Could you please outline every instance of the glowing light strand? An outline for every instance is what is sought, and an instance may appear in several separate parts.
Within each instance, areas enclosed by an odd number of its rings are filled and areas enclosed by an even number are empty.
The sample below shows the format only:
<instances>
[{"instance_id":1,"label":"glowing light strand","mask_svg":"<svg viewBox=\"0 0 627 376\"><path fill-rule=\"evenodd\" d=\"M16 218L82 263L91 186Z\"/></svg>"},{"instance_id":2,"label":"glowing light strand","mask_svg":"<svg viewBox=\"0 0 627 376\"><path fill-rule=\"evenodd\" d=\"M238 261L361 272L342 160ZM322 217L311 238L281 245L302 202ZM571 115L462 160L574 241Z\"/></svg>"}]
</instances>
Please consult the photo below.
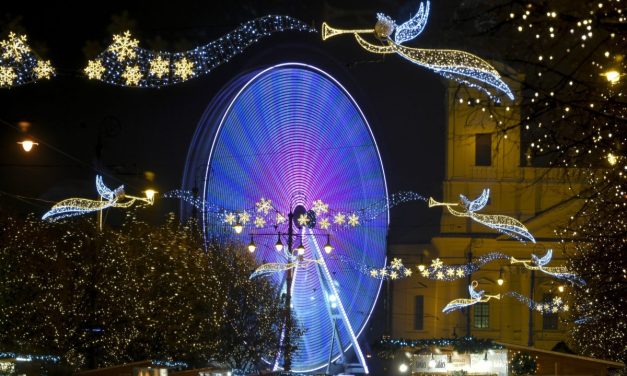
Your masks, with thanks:
<instances>
[{"instance_id":1,"label":"glowing light strand","mask_svg":"<svg viewBox=\"0 0 627 376\"><path fill-rule=\"evenodd\" d=\"M56 73L49 60L44 60L38 57L28 44L26 35L20 35L13 32L10 32L7 38L0 41L0 88L9 88L29 83L32 83L42 79L49 79Z\"/></svg>"},{"instance_id":2,"label":"glowing light strand","mask_svg":"<svg viewBox=\"0 0 627 376\"><path fill-rule=\"evenodd\" d=\"M123 185L113 190L105 186L102 180L102 177L98 175L96 178L96 187L99 194L103 200L94 200L82 198L71 198L63 200L54 205L51 209L42 216L43 220L55 221L63 218L85 214L86 213L100 211L110 207L127 208L131 206L137 201L152 205L154 198L150 198L138 197L125 194Z\"/></svg>"},{"instance_id":3,"label":"glowing light strand","mask_svg":"<svg viewBox=\"0 0 627 376\"><path fill-rule=\"evenodd\" d=\"M548 249L546 254L541 258L532 253L530 260L519 260L511 256L510 263L513 264L523 264L526 269L533 270L537 270L556 278L566 280L574 284L582 286L586 284L585 280L576 274L570 271L564 266L551 267L545 266L552 260L552 249Z\"/></svg>"},{"instance_id":4,"label":"glowing light strand","mask_svg":"<svg viewBox=\"0 0 627 376\"><path fill-rule=\"evenodd\" d=\"M123 34L114 36L112 44L95 59L89 61L87 66L84 70L88 78L102 81L113 85L145 87L155 88L179 83L207 74L217 67L227 62L261 39L275 33L287 31L316 32L315 30L301 21L288 16L268 15L245 23L216 40L188 51L175 53L152 51L139 47L139 43L128 31Z\"/></svg>"},{"instance_id":5,"label":"glowing light strand","mask_svg":"<svg viewBox=\"0 0 627 376\"><path fill-rule=\"evenodd\" d=\"M535 239L524 225L515 218L503 215L496 214L492 215L476 213L476 211L483 209L487 203L490 191L489 189L484 189L481 195L476 199L472 201L468 200L464 195L460 195L461 203L455 203L439 202L430 197L428 203L429 207L441 206L445 206L452 215L460 217L468 217L477 222L521 241L530 241L535 244ZM460 206L464 211L459 211L452 208Z\"/></svg>"},{"instance_id":6,"label":"glowing light strand","mask_svg":"<svg viewBox=\"0 0 627 376\"><path fill-rule=\"evenodd\" d=\"M560 312L566 312L570 309L569 305L564 302L560 296L554 296L550 302L538 302L534 301L523 295L517 292L509 291L502 294L506 296L512 297L522 303L526 305L533 310L542 314L554 314Z\"/></svg>"},{"instance_id":7,"label":"glowing light strand","mask_svg":"<svg viewBox=\"0 0 627 376\"><path fill-rule=\"evenodd\" d=\"M322 28L322 39L325 40L338 34L353 34L360 46L370 52L380 54L390 54L394 53L415 64L426 68L448 79L467 84L484 92L494 100L499 103L499 97L484 86L486 85L503 93L510 99L514 99L513 94L507 85L503 82L499 73L486 61L474 55L464 51L443 49L427 49L407 47L403 43L415 39L423 31L426 26L430 8L430 1L421 4L416 15L398 27L393 19L381 13L377 14L377 22L374 29L358 29L344 30L333 28L324 22ZM380 40L384 41L385 45L376 45L365 40L360 34L373 34Z\"/></svg>"}]
</instances>

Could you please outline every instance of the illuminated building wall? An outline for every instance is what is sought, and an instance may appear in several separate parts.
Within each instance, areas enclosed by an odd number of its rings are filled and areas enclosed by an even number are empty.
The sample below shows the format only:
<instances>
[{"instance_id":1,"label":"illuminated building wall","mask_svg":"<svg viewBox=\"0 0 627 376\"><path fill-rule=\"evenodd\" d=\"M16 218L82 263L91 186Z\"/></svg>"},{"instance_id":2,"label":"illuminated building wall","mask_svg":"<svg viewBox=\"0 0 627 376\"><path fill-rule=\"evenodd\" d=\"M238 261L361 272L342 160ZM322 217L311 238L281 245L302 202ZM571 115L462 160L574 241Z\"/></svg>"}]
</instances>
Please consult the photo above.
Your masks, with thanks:
<instances>
[{"instance_id":1,"label":"illuminated building wall","mask_svg":"<svg viewBox=\"0 0 627 376\"><path fill-rule=\"evenodd\" d=\"M543 255L549 247L554 249L552 265L564 265L564 245L557 242L554 232L578 207L579 203L571 198L579 186L569 181L577 171L572 170L529 167L521 142L520 128L516 127L506 132L500 131L521 122L520 102L506 102L488 109L486 99L478 92L451 85L447 93L446 148L445 176L442 201L458 202L460 193L476 198L484 188L491 188L491 199L486 208L486 212L508 215L520 220L538 240L537 244L523 243L482 226L467 218L453 216L446 210L442 210L439 235L433 238L429 244L391 244L391 257L401 257L406 267L416 268L421 262L429 267L431 260L439 257L445 264L467 263L469 251L474 258L496 251L512 256L529 258L531 254ZM441 309L450 301L457 298L467 298L470 280L478 280L480 289L491 295L514 290L530 297L531 277L530 271L503 260L491 262L472 274L472 278L453 281L434 281L419 277L391 282L392 297L389 323L392 338L436 338L466 335L468 325L473 336L522 345L529 344L529 308L514 299L506 298L472 306L468 317L467 310L444 314ZM533 344L539 348L550 349L566 337L566 326L554 315L543 315L534 312L532 316ZM559 288L564 282L536 272L534 283L534 300L539 301L561 295ZM501 266L503 285L497 283ZM517 84L508 82L515 92Z\"/></svg>"}]
</instances>

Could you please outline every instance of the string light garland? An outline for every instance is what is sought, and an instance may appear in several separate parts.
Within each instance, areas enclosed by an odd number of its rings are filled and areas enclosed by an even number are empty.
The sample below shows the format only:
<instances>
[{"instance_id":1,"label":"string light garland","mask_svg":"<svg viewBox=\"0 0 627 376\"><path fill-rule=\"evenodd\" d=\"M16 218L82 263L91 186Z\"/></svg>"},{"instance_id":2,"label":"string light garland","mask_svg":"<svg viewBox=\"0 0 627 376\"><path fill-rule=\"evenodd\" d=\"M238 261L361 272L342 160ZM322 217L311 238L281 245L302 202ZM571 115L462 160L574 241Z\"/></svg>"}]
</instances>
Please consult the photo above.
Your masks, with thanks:
<instances>
[{"instance_id":1,"label":"string light garland","mask_svg":"<svg viewBox=\"0 0 627 376\"><path fill-rule=\"evenodd\" d=\"M261 265L250 275L250 279L269 274L279 272L283 272L297 267L304 268L308 267L312 263L320 263L320 260L312 259L308 259L301 256L291 257L294 261L286 263L266 263Z\"/></svg>"},{"instance_id":2,"label":"string light garland","mask_svg":"<svg viewBox=\"0 0 627 376\"><path fill-rule=\"evenodd\" d=\"M439 202L430 197L429 202L429 207L441 206L445 206L452 215L460 217L468 217L477 222L521 241L530 241L535 244L535 239L521 222L514 218L508 216L496 214L491 215L476 213L476 211L483 209L488 202L490 190L485 188L481 195L476 199L472 201L468 200L465 196L460 194L461 203L451 203ZM464 211L458 211L452 208L460 206Z\"/></svg>"},{"instance_id":3,"label":"string light garland","mask_svg":"<svg viewBox=\"0 0 627 376\"><path fill-rule=\"evenodd\" d=\"M61 357L53 355L47 355L27 354L23 354L12 352L0 352L0 359L11 358L15 359L19 361L40 361L54 363L58 363L61 359Z\"/></svg>"},{"instance_id":4,"label":"string light garland","mask_svg":"<svg viewBox=\"0 0 627 376\"><path fill-rule=\"evenodd\" d=\"M526 305L533 310L538 312L542 314L554 314L560 312L567 312L570 310L570 306L564 302L560 296L554 296L551 301L547 302L538 302L534 301L527 297L517 292L509 291L502 294L506 296L512 297L516 299L520 302Z\"/></svg>"},{"instance_id":5,"label":"string light garland","mask_svg":"<svg viewBox=\"0 0 627 376\"><path fill-rule=\"evenodd\" d=\"M490 295L486 294L484 290L476 291L475 289L478 285L478 281L472 281L468 288L471 299L461 298L455 299L448 303L442 310L443 313L448 313L479 303L487 302L493 298L501 300L501 294L494 295Z\"/></svg>"},{"instance_id":6,"label":"string light garland","mask_svg":"<svg viewBox=\"0 0 627 376\"><path fill-rule=\"evenodd\" d=\"M415 64L426 68L442 76L468 85L484 92L495 101L500 101L499 96L486 88L485 84L506 95L511 101L515 98L507 85L503 82L499 73L486 61L474 55L464 51L444 49L427 49L407 47L403 43L415 39L426 27L430 6L430 2L421 3L416 15L398 27L393 19L381 13L376 14L378 20L373 29L356 29L344 30L330 27L326 22L322 26L322 40L341 34L353 34L360 46L370 52L380 54L396 54ZM360 34L372 34L386 44L376 45L365 40Z\"/></svg>"},{"instance_id":7,"label":"string light garland","mask_svg":"<svg viewBox=\"0 0 627 376\"><path fill-rule=\"evenodd\" d=\"M54 205L51 209L42 216L43 220L55 221L63 218L80 215L92 212L101 211L109 207L127 208L131 207L135 202L142 202L152 206L154 197L140 197L128 195L124 192L124 185L112 190L105 186L100 175L96 175L96 188L102 200L94 200L82 198L72 198L63 200Z\"/></svg>"},{"instance_id":8,"label":"string light garland","mask_svg":"<svg viewBox=\"0 0 627 376\"><path fill-rule=\"evenodd\" d=\"M112 43L96 58L89 61L83 71L89 79L99 80L112 85L155 88L179 83L206 75L219 66L229 61L241 53L248 47L262 39L275 33L288 31L309 32L316 31L303 22L288 16L269 15L246 22L234 30L214 41L185 52L173 52L153 51L141 48L138 40L133 37L130 31L114 35Z\"/></svg>"},{"instance_id":9,"label":"string light garland","mask_svg":"<svg viewBox=\"0 0 627 376\"><path fill-rule=\"evenodd\" d=\"M7 38L0 41L0 88L9 88L37 81L43 79L49 79L56 73L49 60L44 60L38 57L28 44L26 35L22 35L10 32Z\"/></svg>"},{"instance_id":10,"label":"string light garland","mask_svg":"<svg viewBox=\"0 0 627 376\"><path fill-rule=\"evenodd\" d=\"M553 250L552 249L548 249L546 254L541 259L534 254L532 254L530 260L519 260L513 257L510 260L511 264L516 264L518 263L523 264L526 269L533 270L538 270L555 278L567 280L572 283L582 286L587 283L578 275L568 270L565 266L551 267L544 266L551 262Z\"/></svg>"},{"instance_id":11,"label":"string light garland","mask_svg":"<svg viewBox=\"0 0 627 376\"><path fill-rule=\"evenodd\" d=\"M416 350L420 350L433 347L442 348L451 348L459 353L482 353L488 350L500 350L505 348L504 346L495 342L491 339L483 338L477 338L470 336L462 336L464 337L448 338L409 339L395 338L383 338L376 343L376 348L385 354L393 355L395 350L411 348Z\"/></svg>"}]
</instances>

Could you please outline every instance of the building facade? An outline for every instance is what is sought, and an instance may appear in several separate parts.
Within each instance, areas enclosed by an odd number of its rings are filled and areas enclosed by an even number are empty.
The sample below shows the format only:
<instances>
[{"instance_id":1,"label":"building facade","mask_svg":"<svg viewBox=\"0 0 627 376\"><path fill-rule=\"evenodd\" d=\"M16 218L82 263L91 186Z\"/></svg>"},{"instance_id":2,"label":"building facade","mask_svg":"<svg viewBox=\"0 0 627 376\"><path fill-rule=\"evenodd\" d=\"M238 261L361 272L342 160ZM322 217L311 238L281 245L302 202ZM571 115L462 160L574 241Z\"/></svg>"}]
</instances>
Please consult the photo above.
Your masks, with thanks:
<instances>
[{"instance_id":1,"label":"building facade","mask_svg":"<svg viewBox=\"0 0 627 376\"><path fill-rule=\"evenodd\" d=\"M422 339L431 338L446 338L466 335L549 350L566 339L566 326L559 318L564 313L540 314L512 297L503 297L446 314L441 311L447 303L458 298L469 298L468 286L473 280L478 282L477 289L493 295L514 291L537 302L549 301L562 296L569 287L568 283L538 271L533 272L518 264L512 264L507 260L492 261L470 275L454 281L432 280L420 276L418 265L429 266L437 258L446 265L461 264L491 252L501 252L517 259L530 259L531 253L541 257L550 249L554 250L550 266L564 265L570 249L558 239L556 232L582 204L573 197L581 187L577 182L576 171L554 168L532 167L528 156L521 147L520 121L521 117L520 103L504 103L499 106L488 106L474 98L486 98L481 94L470 90L464 91L451 86L447 93L448 112L446 128L446 168L442 197L438 201L459 202L459 195L463 194L472 200L486 188L491 189L490 200L481 213L510 215L522 222L536 238L537 243L524 243L475 222L468 218L451 215L444 207L435 207L428 210L442 210L439 234L428 244L390 244L389 258L401 258L405 266L413 268L414 274L411 278L390 281L391 306L389 318L390 335L394 338Z\"/></svg>"}]
</instances>

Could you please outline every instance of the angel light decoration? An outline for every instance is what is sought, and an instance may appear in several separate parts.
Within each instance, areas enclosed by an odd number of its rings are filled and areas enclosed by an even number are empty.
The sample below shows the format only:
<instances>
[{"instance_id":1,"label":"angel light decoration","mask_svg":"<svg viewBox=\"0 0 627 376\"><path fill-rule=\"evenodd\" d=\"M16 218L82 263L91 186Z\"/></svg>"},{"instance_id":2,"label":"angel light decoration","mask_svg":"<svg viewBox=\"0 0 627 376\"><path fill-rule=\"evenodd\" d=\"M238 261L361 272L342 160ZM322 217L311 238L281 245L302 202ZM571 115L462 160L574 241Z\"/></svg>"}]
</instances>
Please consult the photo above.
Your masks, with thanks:
<instances>
[{"instance_id":1,"label":"angel light decoration","mask_svg":"<svg viewBox=\"0 0 627 376\"><path fill-rule=\"evenodd\" d=\"M447 49L429 49L408 47L403 44L412 40L422 33L426 26L431 2L427 1L421 4L416 15L398 26L393 19L382 13L377 13L377 21L373 29L352 29L344 30L331 27L325 22L322 26L322 39L324 40L340 34L352 34L361 47L370 52L380 54L396 54L415 64L426 68L446 78L460 82L484 92L498 103L497 91L505 94L510 100L514 100L514 95L493 66L477 56L464 51ZM360 34L372 34L382 42L382 44L374 44L364 39ZM490 90L484 86L490 86Z\"/></svg>"}]
</instances>

